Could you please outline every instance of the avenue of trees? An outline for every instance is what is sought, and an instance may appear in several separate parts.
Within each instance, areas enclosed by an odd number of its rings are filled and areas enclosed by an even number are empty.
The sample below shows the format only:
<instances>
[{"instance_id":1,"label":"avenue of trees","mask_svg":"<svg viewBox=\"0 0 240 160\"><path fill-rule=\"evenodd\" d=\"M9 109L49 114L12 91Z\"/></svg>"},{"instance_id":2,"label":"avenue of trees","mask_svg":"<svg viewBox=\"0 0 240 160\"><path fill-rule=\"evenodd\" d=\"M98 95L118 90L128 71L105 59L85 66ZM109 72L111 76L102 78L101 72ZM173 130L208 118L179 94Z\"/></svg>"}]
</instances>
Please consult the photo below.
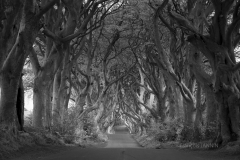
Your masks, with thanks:
<instances>
[{"instance_id":1,"label":"avenue of trees","mask_svg":"<svg viewBox=\"0 0 240 160\"><path fill-rule=\"evenodd\" d=\"M224 145L230 142L238 142L240 137L240 123L239 119L240 99L240 76L238 58L240 35L239 31L240 23L240 0L78 0L0 0L0 130L24 130L24 92L31 89L33 93L33 100L32 127L71 134L77 137L85 134L89 130L101 139L106 139L106 133L112 132L112 127L120 123L125 123L131 132L140 135L153 133L161 139L163 135L166 140L196 141L207 140Z\"/></svg>"}]
</instances>

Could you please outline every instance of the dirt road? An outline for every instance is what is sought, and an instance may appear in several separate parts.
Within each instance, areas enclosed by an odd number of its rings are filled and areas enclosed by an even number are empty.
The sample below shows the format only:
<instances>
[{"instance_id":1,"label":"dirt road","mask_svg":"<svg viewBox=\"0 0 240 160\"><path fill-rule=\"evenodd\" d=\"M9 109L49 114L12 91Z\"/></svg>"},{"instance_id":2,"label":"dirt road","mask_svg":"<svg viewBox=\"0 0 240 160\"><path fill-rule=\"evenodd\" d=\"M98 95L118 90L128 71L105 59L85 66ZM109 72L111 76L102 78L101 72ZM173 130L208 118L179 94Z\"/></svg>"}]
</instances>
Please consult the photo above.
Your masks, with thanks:
<instances>
[{"instance_id":1,"label":"dirt road","mask_svg":"<svg viewBox=\"0 0 240 160\"><path fill-rule=\"evenodd\" d=\"M109 142L105 148L88 148L84 149L75 147L71 149L64 151L55 152L54 154L48 155L39 156L27 158L19 158L13 160L217 160L215 159L222 160L239 160L239 156L238 158L222 156L217 156L207 155L203 153L189 151L185 151L174 149L145 149L140 147L130 135L127 130L125 126L121 126L116 128L116 133L109 136Z\"/></svg>"}]
</instances>

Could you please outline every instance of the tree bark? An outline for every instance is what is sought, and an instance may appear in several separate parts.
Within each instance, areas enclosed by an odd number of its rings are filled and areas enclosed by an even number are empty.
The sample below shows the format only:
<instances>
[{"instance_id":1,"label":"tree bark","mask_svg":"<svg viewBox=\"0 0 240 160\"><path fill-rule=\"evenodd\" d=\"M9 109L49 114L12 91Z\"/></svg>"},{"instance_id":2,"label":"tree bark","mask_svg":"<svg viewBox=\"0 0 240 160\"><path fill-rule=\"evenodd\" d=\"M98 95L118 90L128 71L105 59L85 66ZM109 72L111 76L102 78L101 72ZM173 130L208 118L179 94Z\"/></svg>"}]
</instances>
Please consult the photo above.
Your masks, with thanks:
<instances>
[{"instance_id":1,"label":"tree bark","mask_svg":"<svg viewBox=\"0 0 240 160\"><path fill-rule=\"evenodd\" d=\"M218 110L219 110L218 105L216 101L214 93L210 87L205 85L203 89L205 93L206 99L206 131L206 138L215 138L212 136L218 136L213 134L215 133L216 135L217 129L217 124L218 126L217 119L219 113Z\"/></svg>"},{"instance_id":2,"label":"tree bark","mask_svg":"<svg viewBox=\"0 0 240 160\"><path fill-rule=\"evenodd\" d=\"M51 130L52 126L53 126L52 123L52 83L46 92L45 108L43 109L45 109L44 112L45 116L44 114L44 124L45 128L48 128L46 129Z\"/></svg>"},{"instance_id":3,"label":"tree bark","mask_svg":"<svg viewBox=\"0 0 240 160\"><path fill-rule=\"evenodd\" d=\"M239 27L239 21L240 17L238 12L239 8L239 2L235 3L235 1L221 1L211 0L214 8L207 16L214 10L215 13L213 17L211 23L206 22L210 29L207 35L200 34L196 28L185 18L175 13L170 12L171 18L175 19L177 23L181 26L185 27L189 32L188 41L193 45L200 51L201 51L208 60L211 66L212 72L211 83L207 85L212 85L213 90L215 94L216 99L219 105L220 112L221 130L221 135L224 145L230 141L239 139L240 135L239 120L239 106L240 102L237 97L239 97L240 82L239 71L239 64L236 63L236 60L234 50L239 42L238 33ZM231 21L229 24L229 16L233 16ZM202 8L201 12L205 12L204 8ZM234 12L230 12L231 9Z\"/></svg>"},{"instance_id":4,"label":"tree bark","mask_svg":"<svg viewBox=\"0 0 240 160\"><path fill-rule=\"evenodd\" d=\"M44 112L46 108L47 110L47 105L46 107L48 97L49 95L49 88L51 88L51 83L44 83L40 77L36 77L34 81L33 98L33 126L38 128L42 128L44 127L43 122L45 113L44 115Z\"/></svg>"},{"instance_id":5,"label":"tree bark","mask_svg":"<svg viewBox=\"0 0 240 160\"><path fill-rule=\"evenodd\" d=\"M13 127L15 126L16 112L16 104L17 100L18 88L19 80L14 78L15 79L11 79L9 74L5 73L2 73L1 76L0 85L1 83L1 91L0 116L0 123L5 127Z\"/></svg>"},{"instance_id":6,"label":"tree bark","mask_svg":"<svg viewBox=\"0 0 240 160\"><path fill-rule=\"evenodd\" d=\"M8 126L14 126L13 124L15 120L16 112L16 108L17 96L19 84L19 80L21 76L24 63L30 51L36 36L41 26L39 23L39 20L44 13L39 14L33 13L35 11L34 6L34 2L25 0L24 5L21 15L21 20L19 29L17 37L13 46L3 64L1 70L1 91L0 114L0 123L4 124Z\"/></svg>"},{"instance_id":7,"label":"tree bark","mask_svg":"<svg viewBox=\"0 0 240 160\"><path fill-rule=\"evenodd\" d=\"M194 124L194 141L200 141L201 136L200 131L200 127L201 127L200 125L202 121L202 114L203 110L202 108L201 101L202 89L199 82L197 82L197 85L198 89L197 87L196 103L196 110Z\"/></svg>"},{"instance_id":8,"label":"tree bark","mask_svg":"<svg viewBox=\"0 0 240 160\"><path fill-rule=\"evenodd\" d=\"M67 81L70 70L71 65L69 65L70 58L70 54L67 46L65 50L64 48L64 53L63 68L61 72L61 81L60 86L58 91L58 95L59 99L58 100L58 104L60 107L60 124L63 125L67 111L68 108L65 108L65 103L67 100L67 90L69 86L67 86Z\"/></svg>"},{"instance_id":9,"label":"tree bark","mask_svg":"<svg viewBox=\"0 0 240 160\"><path fill-rule=\"evenodd\" d=\"M104 111L104 106L102 102L99 106L99 109L97 110L97 114L94 119L94 126L96 133L102 132L101 131L101 129L99 125L99 121L102 116Z\"/></svg>"},{"instance_id":10,"label":"tree bark","mask_svg":"<svg viewBox=\"0 0 240 160\"><path fill-rule=\"evenodd\" d=\"M55 126L59 125L61 120L60 119L60 108L59 103L58 103L60 98L58 92L59 92L59 88L61 83L61 69L62 69L60 66L57 72L54 77L53 90L53 100L52 107L53 123L52 121L53 125L57 125Z\"/></svg>"},{"instance_id":11,"label":"tree bark","mask_svg":"<svg viewBox=\"0 0 240 160\"><path fill-rule=\"evenodd\" d=\"M17 127L18 125L18 130L23 131L24 129L24 88L22 78L23 75L22 75L19 81L19 84L17 96L17 101L16 105L17 117L18 121L16 122L18 122Z\"/></svg>"}]
</instances>

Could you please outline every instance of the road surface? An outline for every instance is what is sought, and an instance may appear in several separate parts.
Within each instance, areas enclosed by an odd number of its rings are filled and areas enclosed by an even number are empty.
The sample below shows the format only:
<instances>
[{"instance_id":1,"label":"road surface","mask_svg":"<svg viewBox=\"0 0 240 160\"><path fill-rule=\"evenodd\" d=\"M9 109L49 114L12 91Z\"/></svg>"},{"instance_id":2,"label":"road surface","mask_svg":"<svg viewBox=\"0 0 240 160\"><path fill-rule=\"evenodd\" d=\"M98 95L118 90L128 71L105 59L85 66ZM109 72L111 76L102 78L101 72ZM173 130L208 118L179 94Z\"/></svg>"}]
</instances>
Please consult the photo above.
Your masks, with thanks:
<instances>
[{"instance_id":1,"label":"road surface","mask_svg":"<svg viewBox=\"0 0 240 160\"><path fill-rule=\"evenodd\" d=\"M107 146L104 148L141 148L131 136L129 133L128 129L124 126L117 126L119 127L115 127L115 134L112 134L108 135L109 139Z\"/></svg>"},{"instance_id":2,"label":"road surface","mask_svg":"<svg viewBox=\"0 0 240 160\"><path fill-rule=\"evenodd\" d=\"M39 156L28 158L19 158L13 160L218 160L239 160L238 158L230 157L222 156L224 157L218 156L209 156L204 154L206 153L201 153L189 151L185 151L174 149L145 149L140 147L130 135L127 130L125 126L122 126L115 128L116 134L109 135L109 139L108 143L105 148L86 148L84 149L76 147L70 150L60 151L54 154L48 155L44 155L43 157Z\"/></svg>"}]
</instances>

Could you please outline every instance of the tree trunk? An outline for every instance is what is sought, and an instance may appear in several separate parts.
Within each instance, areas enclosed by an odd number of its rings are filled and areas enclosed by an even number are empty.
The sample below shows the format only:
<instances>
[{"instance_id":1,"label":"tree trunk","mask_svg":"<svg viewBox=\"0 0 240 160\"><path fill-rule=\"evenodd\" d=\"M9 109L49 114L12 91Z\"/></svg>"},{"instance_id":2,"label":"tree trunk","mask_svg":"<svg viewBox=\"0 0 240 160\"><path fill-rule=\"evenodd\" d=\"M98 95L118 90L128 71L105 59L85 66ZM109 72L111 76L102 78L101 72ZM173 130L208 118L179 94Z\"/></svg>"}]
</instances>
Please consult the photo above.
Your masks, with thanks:
<instances>
[{"instance_id":1,"label":"tree trunk","mask_svg":"<svg viewBox=\"0 0 240 160\"><path fill-rule=\"evenodd\" d=\"M113 134L114 132L113 127L115 123L113 122L108 126L107 131L108 134Z\"/></svg>"},{"instance_id":2,"label":"tree trunk","mask_svg":"<svg viewBox=\"0 0 240 160\"><path fill-rule=\"evenodd\" d=\"M235 141L239 138L240 134L239 127L239 110L238 97L234 96L235 95L229 96L229 94L223 92L221 93L217 93L217 99L219 103L220 111L221 132L222 144L224 145L230 141Z\"/></svg>"},{"instance_id":3,"label":"tree trunk","mask_svg":"<svg viewBox=\"0 0 240 160\"><path fill-rule=\"evenodd\" d=\"M182 133L181 132L183 140L188 140L188 141L193 139L193 133L194 121L193 119L195 112L194 102L190 101L192 102L186 101L185 98L183 102L184 116L184 127ZM186 76L186 81L190 81L188 83L188 87L191 92L193 92L195 84L195 79L194 79L192 74L189 69L188 74L184 75Z\"/></svg>"},{"instance_id":4,"label":"tree trunk","mask_svg":"<svg viewBox=\"0 0 240 160\"><path fill-rule=\"evenodd\" d=\"M140 91L138 95L137 93L138 97L137 95L138 98L138 101L142 103L144 103L144 98L146 89L144 87L140 86ZM139 71L140 76L141 80L140 84L143 85L144 85L144 76L142 71L140 70L142 69L138 69ZM145 114L147 112L145 107L144 106L140 104L141 112L140 114Z\"/></svg>"},{"instance_id":5,"label":"tree trunk","mask_svg":"<svg viewBox=\"0 0 240 160\"><path fill-rule=\"evenodd\" d=\"M16 114L16 105L18 92L18 88L19 80L14 78L13 80L8 73L4 73L4 71L1 75L1 79L0 81L1 87L1 91L0 116L0 123L5 127L6 127L10 128L15 126Z\"/></svg>"},{"instance_id":6,"label":"tree trunk","mask_svg":"<svg viewBox=\"0 0 240 160\"><path fill-rule=\"evenodd\" d=\"M221 69L219 67L216 73L216 80L214 88L215 90L215 95L220 108L220 112L221 132L221 137L223 142L222 144L224 145L230 141L235 141L239 139L240 137L239 116L239 108L240 102L237 94L234 87L236 87L236 90L240 79L237 82L237 78L239 78L239 73L238 72L234 74L229 71L224 71ZM223 62L227 63L227 59ZM226 59L225 55L223 59L223 60Z\"/></svg>"},{"instance_id":7,"label":"tree trunk","mask_svg":"<svg viewBox=\"0 0 240 160\"><path fill-rule=\"evenodd\" d=\"M218 110L218 105L216 101L214 93L210 87L205 85L203 89L204 89L205 94L206 98L206 128L206 132L205 134L207 139L209 138L213 138L217 136L216 134L217 132L217 120Z\"/></svg>"},{"instance_id":8,"label":"tree trunk","mask_svg":"<svg viewBox=\"0 0 240 160\"><path fill-rule=\"evenodd\" d=\"M169 115L170 119L174 119L176 115L175 111L176 113L176 107L177 107L175 102L176 100L174 99L176 99L173 88L171 87L169 87L168 99L169 103Z\"/></svg>"},{"instance_id":9,"label":"tree trunk","mask_svg":"<svg viewBox=\"0 0 240 160\"><path fill-rule=\"evenodd\" d=\"M24 85L23 87L22 75L21 78L19 80L19 84L17 96L17 101L16 105L17 117L18 121L17 126L18 126L18 130L22 131L24 130L23 125L24 127Z\"/></svg>"},{"instance_id":10,"label":"tree trunk","mask_svg":"<svg viewBox=\"0 0 240 160\"><path fill-rule=\"evenodd\" d=\"M40 75L34 79L33 99L33 126L39 128L43 128L43 120L45 119L44 115L45 116L44 112L47 108L47 106L46 106L49 94L48 94L51 87L52 82L47 82L42 79L44 79L43 75Z\"/></svg>"},{"instance_id":11,"label":"tree trunk","mask_svg":"<svg viewBox=\"0 0 240 160\"><path fill-rule=\"evenodd\" d=\"M71 85L70 85L67 91L67 96L66 94L65 100L63 105L64 111L65 112L67 113L68 111L69 102L71 95L71 87L72 89Z\"/></svg>"},{"instance_id":12,"label":"tree trunk","mask_svg":"<svg viewBox=\"0 0 240 160\"><path fill-rule=\"evenodd\" d=\"M68 49L67 48L69 47L67 47L64 49L64 53L63 68L61 71L61 81L60 86L58 90L58 95L59 99L58 100L58 104L60 108L60 124L63 125L63 121L64 122L67 109L66 107L65 109L65 103L67 100L68 93L67 92L68 87L67 85L67 81L70 70L69 67L70 67L69 63L70 59L69 60L70 56Z\"/></svg>"},{"instance_id":13,"label":"tree trunk","mask_svg":"<svg viewBox=\"0 0 240 160\"><path fill-rule=\"evenodd\" d=\"M85 115L83 115L82 116L84 109L85 108L83 108L86 103L86 98L87 94L80 94L82 93L78 94L77 99L75 101L75 107L77 111L77 115L81 115L82 115L81 117L80 119L78 116L77 122L77 126L75 130L75 134L79 137L80 136L84 133L83 126L84 128L84 123L83 119Z\"/></svg>"},{"instance_id":14,"label":"tree trunk","mask_svg":"<svg viewBox=\"0 0 240 160\"><path fill-rule=\"evenodd\" d=\"M97 109L97 114L94 119L94 126L96 133L102 132L101 131L101 129L99 125L99 121L102 116L103 112L104 112L104 108L103 103L101 103L98 110Z\"/></svg>"},{"instance_id":15,"label":"tree trunk","mask_svg":"<svg viewBox=\"0 0 240 160\"><path fill-rule=\"evenodd\" d=\"M60 67L54 77L53 90L53 100L52 109L53 121L53 125L57 125L56 126L60 124L60 113L59 98L60 100L59 94L58 94L61 81L61 67Z\"/></svg>"},{"instance_id":16,"label":"tree trunk","mask_svg":"<svg viewBox=\"0 0 240 160\"><path fill-rule=\"evenodd\" d=\"M103 100L100 105L98 111L97 109L97 114L95 118L94 119L94 127L95 131L98 136L99 139L102 140L106 141L107 139L107 137L105 133L104 134L101 127L100 129L99 121L101 118L103 114L104 110L104 107Z\"/></svg>"},{"instance_id":17,"label":"tree trunk","mask_svg":"<svg viewBox=\"0 0 240 160\"><path fill-rule=\"evenodd\" d=\"M183 120L184 111L183 106L183 98L178 88L175 88L175 95L177 99L176 102L177 100L176 107L176 118L180 120Z\"/></svg>"},{"instance_id":18,"label":"tree trunk","mask_svg":"<svg viewBox=\"0 0 240 160\"><path fill-rule=\"evenodd\" d=\"M240 106L239 95L240 85L239 64L236 63L236 54L234 50L236 49L239 42L238 33L239 27L238 23L239 19L239 5L235 5L235 1L212 1L213 6L213 10L215 13L212 20L209 24L210 31L206 34L200 34L195 27L188 23L188 20L183 17L179 17L174 14L170 13L170 16L180 25L186 27L186 30L190 31L187 41L188 41L204 54L204 55L208 60L212 70L212 76L206 78L210 79L210 83L207 85L212 85L215 95L217 101L219 105L221 128L221 137L224 145L230 141L234 141L239 139L240 135L239 120L239 104ZM200 6L194 6L201 12L205 12L207 10L199 10ZM229 16L233 17L230 23L229 20ZM231 13L230 10L234 10L234 14Z\"/></svg>"},{"instance_id":19,"label":"tree trunk","mask_svg":"<svg viewBox=\"0 0 240 160\"><path fill-rule=\"evenodd\" d=\"M195 141L200 141L201 136L200 129L200 125L202 121L202 113L203 111L201 103L201 93L202 95L201 91L202 91L199 81L197 84L198 90L197 88L196 104L196 111L195 115L194 128L194 137L193 137Z\"/></svg>"},{"instance_id":20,"label":"tree trunk","mask_svg":"<svg viewBox=\"0 0 240 160\"><path fill-rule=\"evenodd\" d=\"M23 18L22 18L21 22L18 36L12 49L4 62L4 63L1 69L0 81L1 91L0 113L0 123L9 127L14 126L16 114L16 109L17 97L18 93L19 81L22 75L23 66L33 42L36 32L32 27L37 25L33 25L34 19L27 23L24 21L30 17L27 16ZM27 13L22 13L25 14Z\"/></svg>"},{"instance_id":21,"label":"tree trunk","mask_svg":"<svg viewBox=\"0 0 240 160\"><path fill-rule=\"evenodd\" d=\"M51 130L52 124L52 105L51 101L52 97L52 87L49 87L47 91L45 92L47 92L46 95L45 105L45 109L44 114L45 112L44 119L45 117L44 122L44 126L49 130ZM51 84L50 86L52 86Z\"/></svg>"}]
</instances>

